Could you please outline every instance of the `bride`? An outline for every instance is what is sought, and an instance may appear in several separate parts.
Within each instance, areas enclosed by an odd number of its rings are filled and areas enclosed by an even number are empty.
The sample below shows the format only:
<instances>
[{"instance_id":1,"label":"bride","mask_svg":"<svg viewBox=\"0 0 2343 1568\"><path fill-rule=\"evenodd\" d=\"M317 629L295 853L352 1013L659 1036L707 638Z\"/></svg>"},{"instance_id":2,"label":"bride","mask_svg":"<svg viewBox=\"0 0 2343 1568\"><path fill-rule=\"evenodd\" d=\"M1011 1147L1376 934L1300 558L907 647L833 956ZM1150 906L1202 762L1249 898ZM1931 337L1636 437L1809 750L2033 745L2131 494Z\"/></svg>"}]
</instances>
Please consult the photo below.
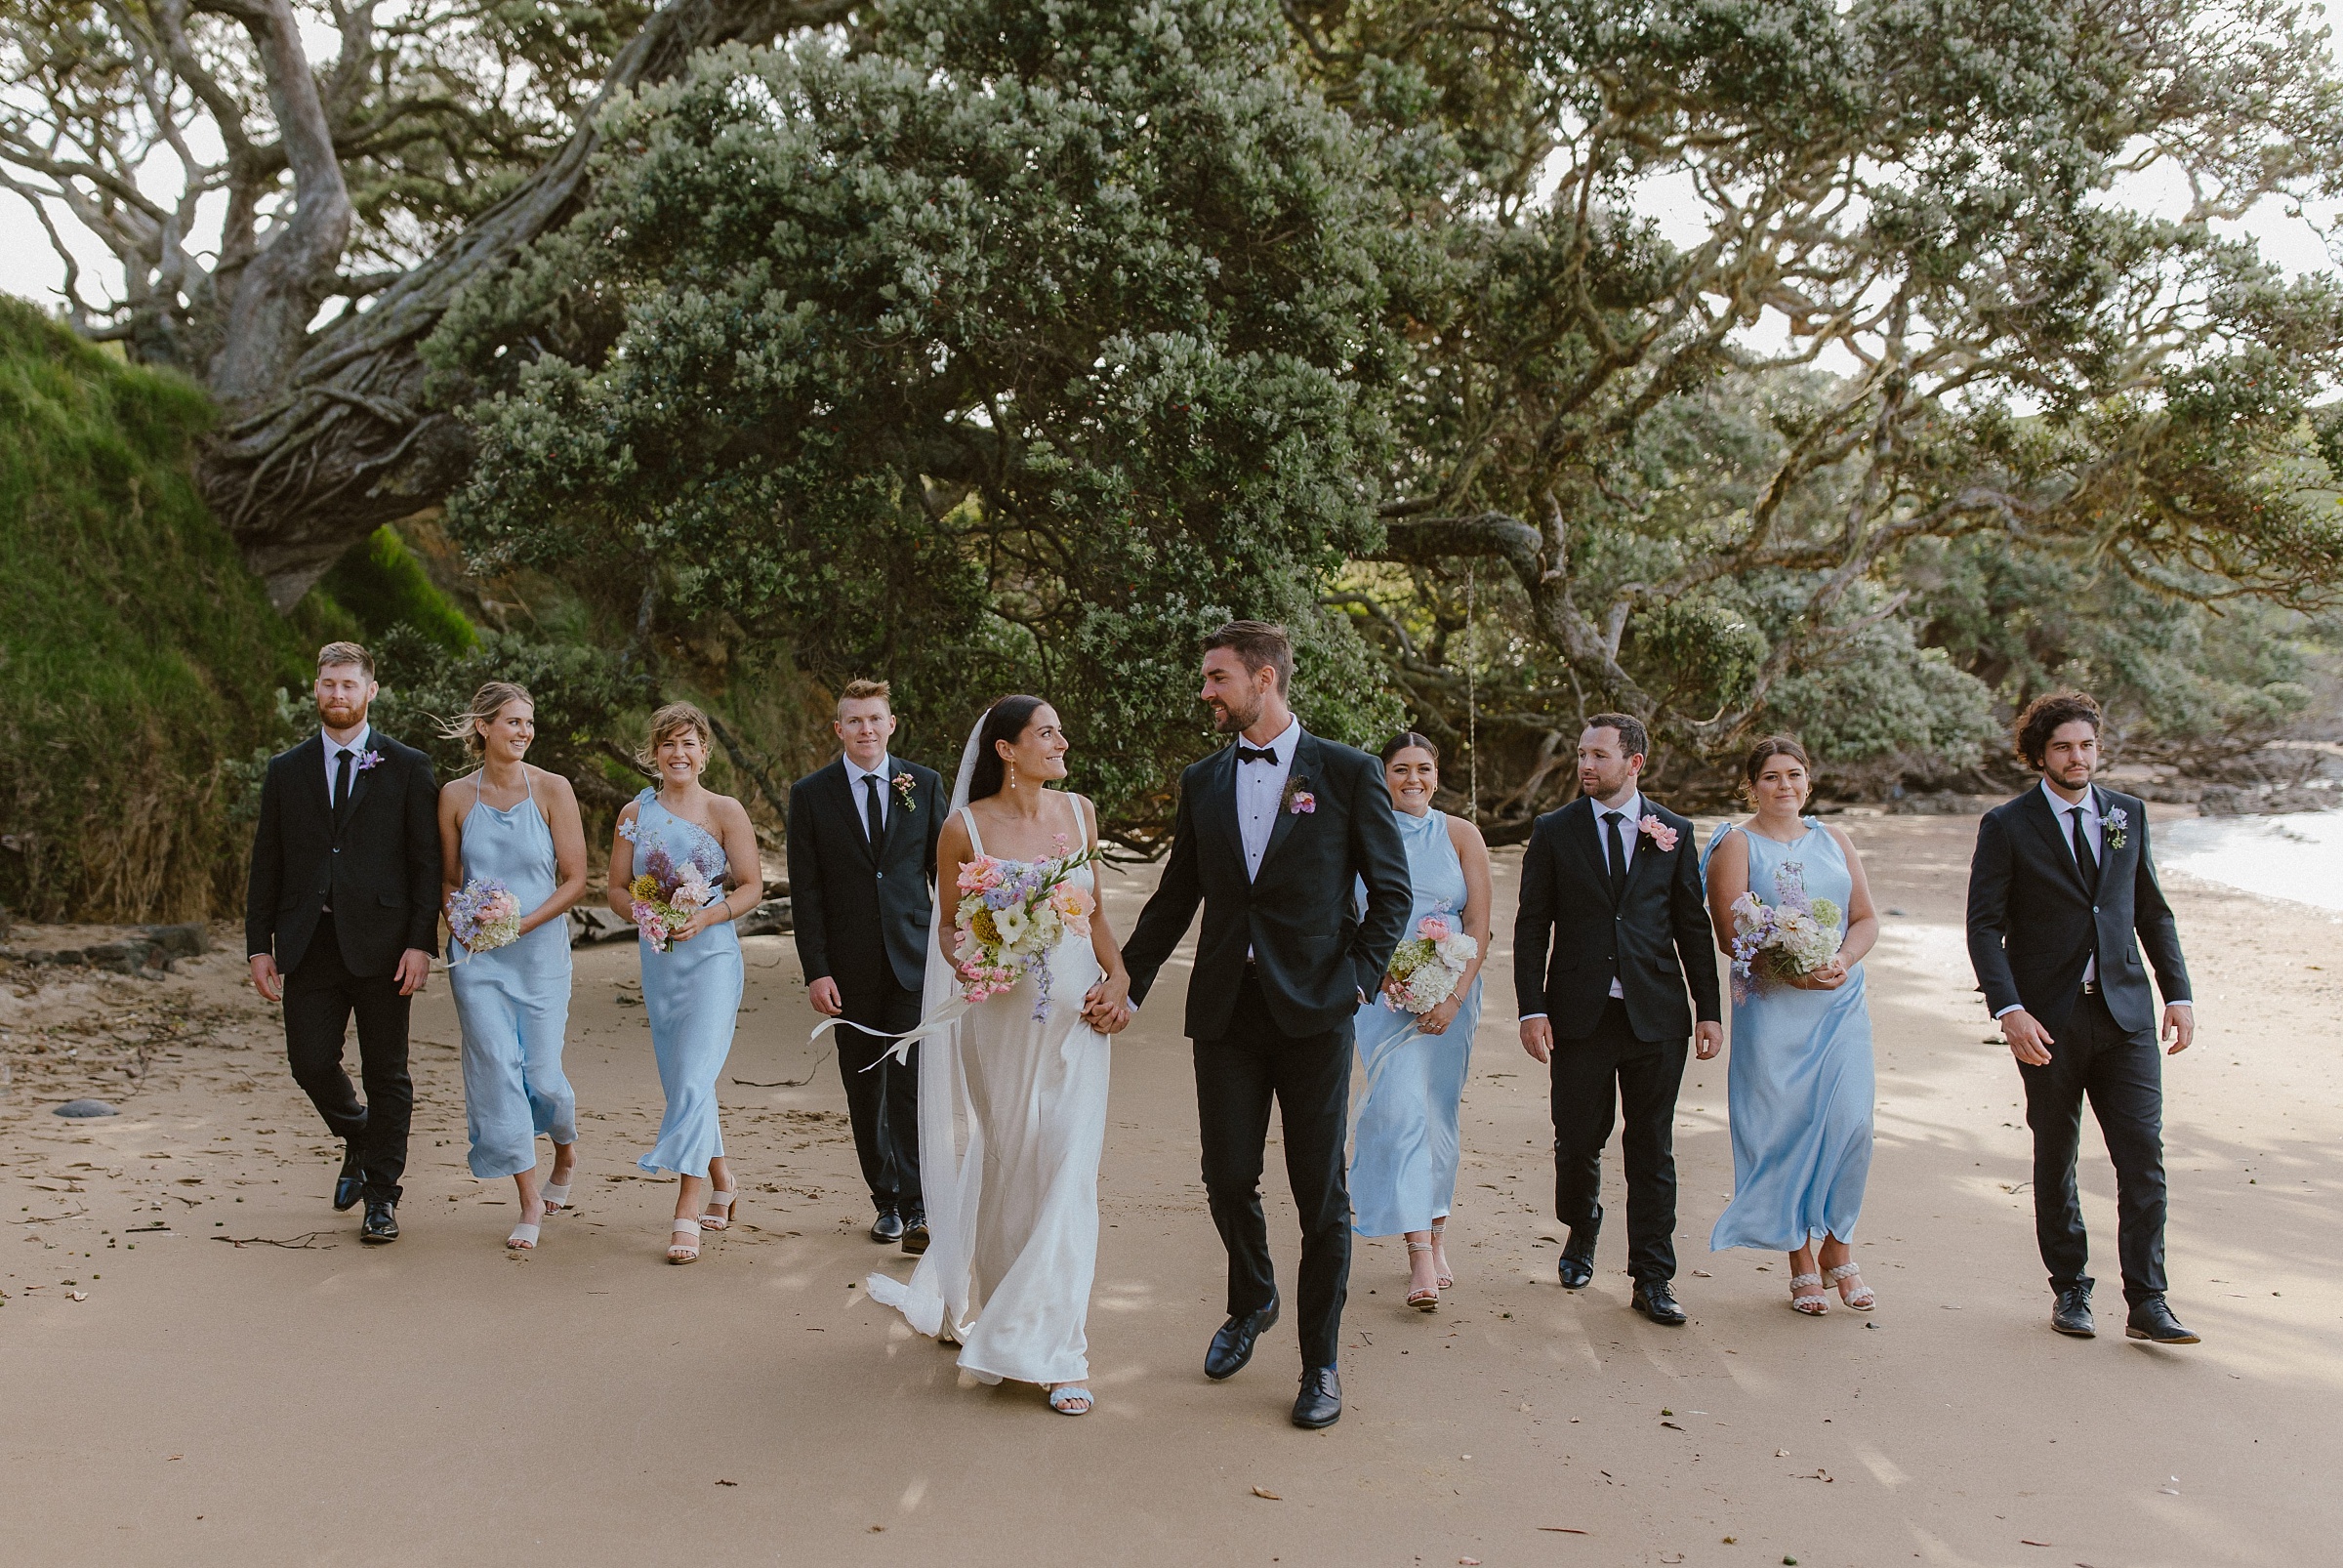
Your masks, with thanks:
<instances>
[{"instance_id":1,"label":"bride","mask_svg":"<svg viewBox=\"0 0 2343 1568\"><path fill-rule=\"evenodd\" d=\"M1081 1416L1090 1409L1086 1325L1098 1236L1097 1182L1107 1109L1110 1036L1129 1023L1128 981L1119 947L1101 913L1092 913L1087 935L1069 928L1048 956L1047 993L1028 972L1011 988L961 1011L952 964L961 868L983 855L1016 868L1062 860L1098 845L1095 811L1086 798L1047 787L1065 776L1068 745L1055 710L1036 697L1006 696L987 712L966 744L938 849L937 895L924 996L919 1114L923 1176L931 1240L908 1284L879 1273L867 1281L873 1298L899 1310L917 1331L962 1346L958 1364L988 1384L1007 1380L1041 1383L1058 1413ZM1087 863L1070 874L1095 904L1095 881Z\"/></svg>"}]
</instances>

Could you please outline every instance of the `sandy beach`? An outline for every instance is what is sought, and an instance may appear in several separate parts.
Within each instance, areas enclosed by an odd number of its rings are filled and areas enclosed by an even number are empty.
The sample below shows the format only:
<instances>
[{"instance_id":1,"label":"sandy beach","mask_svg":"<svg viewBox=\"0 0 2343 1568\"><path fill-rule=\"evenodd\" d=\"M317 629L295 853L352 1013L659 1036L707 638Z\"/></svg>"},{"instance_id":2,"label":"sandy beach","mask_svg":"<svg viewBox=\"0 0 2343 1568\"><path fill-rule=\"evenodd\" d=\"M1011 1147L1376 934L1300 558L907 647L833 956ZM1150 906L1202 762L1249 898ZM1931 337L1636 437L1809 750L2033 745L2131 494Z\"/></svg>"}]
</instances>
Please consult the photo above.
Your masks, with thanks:
<instances>
[{"instance_id":1,"label":"sandy beach","mask_svg":"<svg viewBox=\"0 0 2343 1568\"><path fill-rule=\"evenodd\" d=\"M581 1197L531 1256L506 1254L512 1185L469 1178L452 1005L440 976L416 1010L417 1125L397 1245L366 1250L327 1202L337 1152L286 1071L276 1015L248 990L238 940L157 980L19 966L0 987L0 1559L30 1564L1288 1563L2261 1565L2333 1560L2343 1451L2343 1274L2334 1217L2343 1187L2343 915L2169 876L2199 994L2199 1044L2166 1067L2172 1301L2204 1344L2166 1350L2121 1339L2110 1169L2094 1129L2083 1143L2103 1337L2075 1342L2048 1331L2017 1076L1973 995L1959 926L1974 818L1847 815L1888 917L1869 976L1880 1072L1877 1153L1859 1244L1880 1309L1809 1321L1788 1310L1781 1258L1705 1247L1732 1182L1722 1061L1692 1066L1679 1109L1683 1330L1656 1329L1627 1310L1624 1223L1607 1231L1591 1290L1558 1288L1544 1077L1515 1044L1508 939L1519 851L1498 855L1500 941L1468 1090L1453 1258L1459 1282L1433 1316L1406 1312L1399 1243L1359 1246L1345 1323L1345 1419L1322 1434L1287 1424L1296 1364L1290 1322L1235 1381L1208 1382L1199 1362L1220 1308L1221 1258L1198 1183L1192 1073L1177 1024L1185 958L1116 1050L1091 1351L1099 1409L1078 1423L1051 1415L1034 1389L962 1387L950 1355L864 1299L863 1275L910 1260L870 1243L835 1064L805 1040L813 1020L787 937L749 938L749 991L723 1092L729 1151L747 1189L739 1222L688 1269L660 1262L672 1191L636 1170L660 1109L631 946L580 950L568 1058L584 1114ZM1148 867L1106 877L1108 914L1127 932L1154 876ZM1289 1279L1296 1247L1274 1150L1271 1232ZM79 1093L112 1100L121 1116L71 1122L51 1110Z\"/></svg>"}]
</instances>

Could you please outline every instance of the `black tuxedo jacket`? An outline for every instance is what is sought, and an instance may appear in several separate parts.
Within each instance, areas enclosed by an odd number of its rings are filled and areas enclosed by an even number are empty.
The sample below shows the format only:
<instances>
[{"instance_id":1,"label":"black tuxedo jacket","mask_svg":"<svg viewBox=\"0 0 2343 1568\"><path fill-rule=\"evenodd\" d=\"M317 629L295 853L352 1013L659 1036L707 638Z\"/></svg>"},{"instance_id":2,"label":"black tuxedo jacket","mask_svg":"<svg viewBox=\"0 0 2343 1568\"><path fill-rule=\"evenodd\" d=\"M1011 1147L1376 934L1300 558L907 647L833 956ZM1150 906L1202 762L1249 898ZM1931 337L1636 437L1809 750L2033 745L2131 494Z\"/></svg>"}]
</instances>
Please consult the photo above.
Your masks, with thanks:
<instances>
[{"instance_id":1,"label":"black tuxedo jacket","mask_svg":"<svg viewBox=\"0 0 2343 1568\"><path fill-rule=\"evenodd\" d=\"M406 948L435 954L439 914L440 847L436 822L437 784L428 756L373 730L366 743L381 759L373 767L353 770L349 802L338 822L328 804L324 742L318 734L270 760L265 778L248 881L246 921L248 956L273 952L279 970L289 974L301 965L323 911L330 905L343 960L351 975L388 975Z\"/></svg>"},{"instance_id":2,"label":"black tuxedo jacket","mask_svg":"<svg viewBox=\"0 0 2343 1568\"><path fill-rule=\"evenodd\" d=\"M798 781L791 790L787 842L794 934L807 984L831 976L848 996L871 996L886 978L917 994L924 986L938 842L948 802L935 771L890 756L883 842L874 849L867 833L861 804L855 800L843 757ZM892 777L906 772L915 780L907 803L893 786Z\"/></svg>"},{"instance_id":3,"label":"black tuxedo jacket","mask_svg":"<svg viewBox=\"0 0 2343 1568\"><path fill-rule=\"evenodd\" d=\"M1362 992L1374 997L1405 928L1413 900L1407 859L1378 763L1370 755L1302 731L1289 778L1286 808L1278 813L1256 879L1248 880L1236 805L1234 745L1192 764L1183 772L1172 845L1161 881L1124 950L1134 1001L1144 1000L1159 970L1183 937L1200 902L1205 912L1194 975L1187 994L1185 1031L1192 1040L1215 1040L1226 1036L1249 944L1272 1020L1291 1037L1325 1033L1352 1020ZM1355 884L1363 878L1369 894L1363 918L1354 901ZM1312 811L1291 809L1297 790L1313 797Z\"/></svg>"},{"instance_id":4,"label":"black tuxedo jacket","mask_svg":"<svg viewBox=\"0 0 2343 1568\"><path fill-rule=\"evenodd\" d=\"M1622 898L1614 904L1594 803L1584 797L1539 818L1525 852L1515 937L1515 978L1521 1014L1546 1013L1557 1041L1585 1039L1598 1025L1614 978L1621 982L1630 1025L1639 1041L1682 1040L1691 1034L1694 1020L1720 1021L1715 941L1706 907L1692 823L1644 797L1643 810L1676 832L1675 847L1664 850L1648 836L1638 839Z\"/></svg>"},{"instance_id":5,"label":"black tuxedo jacket","mask_svg":"<svg viewBox=\"0 0 2343 1568\"><path fill-rule=\"evenodd\" d=\"M2143 946L2165 1001L2192 1000L2174 918L2153 870L2145 803L2094 785L2103 829L2098 890L2093 901L2055 810L2037 786L1986 814L1980 824L1968 891L1967 935L1972 964L1991 1011L2021 1005L2057 1038L2078 998L2087 961L2097 958L2096 979L2111 1015L2127 1031L2153 1030L2158 1012L2142 959ZM2115 809L2126 815L2118 846L2105 817Z\"/></svg>"}]
</instances>

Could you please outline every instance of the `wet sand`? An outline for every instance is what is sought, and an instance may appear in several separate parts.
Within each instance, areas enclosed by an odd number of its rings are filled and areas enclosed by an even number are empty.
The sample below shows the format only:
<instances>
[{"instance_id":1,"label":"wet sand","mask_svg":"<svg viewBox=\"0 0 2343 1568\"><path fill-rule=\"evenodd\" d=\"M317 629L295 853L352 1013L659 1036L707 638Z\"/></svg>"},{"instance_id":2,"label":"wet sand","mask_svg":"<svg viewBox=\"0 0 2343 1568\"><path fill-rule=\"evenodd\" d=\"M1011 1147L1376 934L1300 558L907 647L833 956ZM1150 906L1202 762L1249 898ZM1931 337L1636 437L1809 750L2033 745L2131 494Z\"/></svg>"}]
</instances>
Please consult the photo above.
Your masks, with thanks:
<instances>
[{"instance_id":1,"label":"wet sand","mask_svg":"<svg viewBox=\"0 0 2343 1568\"><path fill-rule=\"evenodd\" d=\"M512 1186L467 1176L454 1017L442 976L416 1011L418 1115L399 1243L368 1250L327 1203L337 1153L284 1069L276 1017L246 989L232 944L161 981L18 967L0 982L0 1558L57 1564L1275 1563L2205 1565L2326 1561L2342 1519L2337 1193L2343 1189L2343 918L2172 877L2204 1033L2166 1072L2173 1303L2206 1343L2167 1350L2121 1339L2110 1171L2095 1130L2085 1132L2084 1194L2102 1276L2099 1341L2054 1337L2034 1239L2017 1075L1973 997L1958 924L1973 819L1848 817L1889 918L1869 976L1880 1069L1877 1153L1859 1247L1881 1307L1810 1321L1788 1312L1781 1259L1704 1246L1732 1182L1722 1060L1688 1071L1678 1123L1683 1330L1659 1330L1627 1311L1624 1222L1605 1233L1592 1289L1559 1290L1543 1077L1515 1045L1507 937L1518 853L1499 855L1500 946L1465 1105L1452 1289L1436 1315L1404 1311L1405 1258L1396 1240L1359 1246L1345 1329L1345 1419L1322 1434L1287 1424L1296 1364L1290 1322L1226 1384L1199 1370L1219 1312L1221 1260L1196 1174L1194 1099L1174 969L1116 1052L1091 1346L1099 1410L1077 1422L1050 1415L1034 1389L961 1387L948 1349L916 1339L859 1288L867 1270L910 1261L870 1242L834 1062L803 1043L812 1022L787 938L752 938L742 1032L723 1086L727 1140L747 1192L739 1223L687 1269L659 1261L673 1192L635 1170L660 1110L631 947L581 950L569 1058L584 1113L581 1198L531 1256L507 1255ZM1107 911L1127 931L1154 873L1110 875ZM1271 1149L1272 1238L1290 1281L1295 1232ZM84 1093L120 1104L120 1117L74 1123L49 1112ZM1623 1220L1615 1148L1606 1196Z\"/></svg>"}]
</instances>

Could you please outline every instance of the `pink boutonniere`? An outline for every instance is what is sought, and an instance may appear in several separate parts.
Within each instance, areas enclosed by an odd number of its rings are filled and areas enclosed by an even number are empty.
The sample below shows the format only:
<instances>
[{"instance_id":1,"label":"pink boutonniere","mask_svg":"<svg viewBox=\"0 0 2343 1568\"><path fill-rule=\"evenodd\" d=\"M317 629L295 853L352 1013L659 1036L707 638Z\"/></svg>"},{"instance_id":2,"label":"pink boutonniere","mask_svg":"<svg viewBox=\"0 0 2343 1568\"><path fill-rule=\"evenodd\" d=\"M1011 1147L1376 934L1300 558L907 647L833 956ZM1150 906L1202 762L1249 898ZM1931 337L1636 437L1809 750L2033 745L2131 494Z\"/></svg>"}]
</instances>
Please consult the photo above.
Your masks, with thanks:
<instances>
[{"instance_id":1,"label":"pink boutonniere","mask_svg":"<svg viewBox=\"0 0 2343 1568\"><path fill-rule=\"evenodd\" d=\"M907 810L917 810L914 796L916 789L916 777L907 771L900 771L891 778L891 786L897 794L903 808Z\"/></svg>"},{"instance_id":2,"label":"pink boutonniere","mask_svg":"<svg viewBox=\"0 0 2343 1568\"><path fill-rule=\"evenodd\" d=\"M1639 819L1639 832L1651 840L1661 851L1671 851L1676 847L1679 836L1677 831L1655 816L1645 815Z\"/></svg>"},{"instance_id":3,"label":"pink boutonniere","mask_svg":"<svg viewBox=\"0 0 2343 1568\"><path fill-rule=\"evenodd\" d=\"M1315 797L1306 787L1306 781L1296 778L1290 782L1287 797L1287 808L1290 813L1299 815L1314 813L1316 806Z\"/></svg>"},{"instance_id":4,"label":"pink boutonniere","mask_svg":"<svg viewBox=\"0 0 2343 1568\"><path fill-rule=\"evenodd\" d=\"M360 755L355 764L356 770L362 772L372 769L383 761L379 750L370 748Z\"/></svg>"}]
</instances>

